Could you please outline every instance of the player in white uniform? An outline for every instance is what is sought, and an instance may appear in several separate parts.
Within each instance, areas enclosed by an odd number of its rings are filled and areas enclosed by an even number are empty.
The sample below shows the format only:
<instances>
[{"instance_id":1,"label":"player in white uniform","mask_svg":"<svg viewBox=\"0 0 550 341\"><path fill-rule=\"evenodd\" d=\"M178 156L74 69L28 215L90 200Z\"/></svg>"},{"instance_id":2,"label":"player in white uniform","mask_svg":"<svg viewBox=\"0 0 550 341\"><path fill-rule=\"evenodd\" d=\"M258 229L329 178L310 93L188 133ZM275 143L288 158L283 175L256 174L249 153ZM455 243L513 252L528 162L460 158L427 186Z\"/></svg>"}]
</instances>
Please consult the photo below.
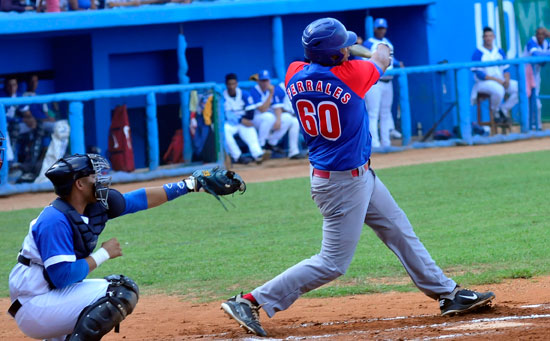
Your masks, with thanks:
<instances>
[{"instance_id":1,"label":"player in white uniform","mask_svg":"<svg viewBox=\"0 0 550 341\"><path fill-rule=\"evenodd\" d=\"M284 135L289 131L289 148L288 157L292 159L304 158L300 153L298 146L299 134L299 124L297 119L292 113L284 112L283 110L286 93L280 87L271 85L269 70L263 70L258 73L258 84L250 91L256 105L256 110L254 116L253 122L258 130L259 138L260 143L265 151L276 151L276 146Z\"/></svg>"},{"instance_id":2,"label":"player in white uniform","mask_svg":"<svg viewBox=\"0 0 550 341\"><path fill-rule=\"evenodd\" d=\"M526 48L526 52L528 56L550 56L550 42L545 38L550 38L550 31L543 27L539 27L536 31L536 36L531 37L527 44ZM541 79L541 72L542 64L535 64L533 68L533 72L535 80L535 93L537 97L537 115L538 127L542 129L541 111L542 107L542 103L538 97L540 93Z\"/></svg>"},{"instance_id":3,"label":"player in white uniform","mask_svg":"<svg viewBox=\"0 0 550 341\"><path fill-rule=\"evenodd\" d=\"M180 182L154 188L140 189L124 194L110 188L110 177L104 174L110 166L103 157L95 154L76 155L57 160L46 173L59 197L41 212L39 216L30 223L29 232L25 238L15 266L9 276L11 305L8 312L15 320L21 331L31 338L55 340L99 340L132 312L137 303L139 295L138 287L130 278L120 275L112 275L102 279L85 279L89 273L109 259L122 256L120 245L115 237L107 241L94 253L99 236L108 220L126 214L154 207L199 188L193 176Z\"/></svg>"},{"instance_id":4,"label":"player in white uniform","mask_svg":"<svg viewBox=\"0 0 550 341\"><path fill-rule=\"evenodd\" d=\"M389 146L391 145L390 137L401 138L401 134L396 130L391 110L393 102L393 87L392 82L393 76L384 75L379 80L367 93L365 97L365 102L369 117L369 129L372 136L372 147ZM376 51L378 44L382 43L389 46L392 56L394 49L392 44L385 36L387 29L387 21L383 18L377 18L374 22L374 37L369 38L362 44L372 51ZM403 63L394 58L387 70L391 70L395 66L403 67ZM378 129L378 123L380 120L380 129Z\"/></svg>"},{"instance_id":5,"label":"player in white uniform","mask_svg":"<svg viewBox=\"0 0 550 341\"><path fill-rule=\"evenodd\" d=\"M243 90L238 87L237 77L234 73L226 74L225 80L227 89L223 93L224 98L225 120L224 128L226 148L234 163L247 164L253 160L243 155L234 137L237 134L247 145L254 161L261 164L264 154L259 143L257 132L252 122L254 115L255 104L253 99L247 91Z\"/></svg>"},{"instance_id":6,"label":"player in white uniform","mask_svg":"<svg viewBox=\"0 0 550 341\"><path fill-rule=\"evenodd\" d=\"M510 65L497 65L495 66L473 68L476 82L472 91L472 98L476 97L478 93L485 93L490 95L490 105L491 109L495 114L495 120L506 123L510 120L510 111L518 102L518 84L516 80L510 79L510 73L506 70ZM483 28L483 45L475 50L472 57L472 61L497 61L506 59L504 51L498 48L494 43L495 36L493 30L489 27ZM501 103L506 94L510 95L504 103Z\"/></svg>"}]
</instances>

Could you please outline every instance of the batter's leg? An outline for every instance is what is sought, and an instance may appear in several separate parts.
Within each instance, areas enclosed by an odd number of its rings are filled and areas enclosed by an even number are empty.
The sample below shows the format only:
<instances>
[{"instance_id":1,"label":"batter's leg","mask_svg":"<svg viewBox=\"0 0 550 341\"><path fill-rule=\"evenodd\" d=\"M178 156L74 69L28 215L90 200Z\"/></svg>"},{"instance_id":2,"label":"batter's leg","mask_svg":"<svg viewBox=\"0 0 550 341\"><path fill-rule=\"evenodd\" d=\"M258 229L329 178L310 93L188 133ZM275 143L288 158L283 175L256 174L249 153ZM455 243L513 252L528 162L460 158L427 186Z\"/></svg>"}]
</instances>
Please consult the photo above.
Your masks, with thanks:
<instances>
[{"instance_id":1,"label":"batter's leg","mask_svg":"<svg viewBox=\"0 0 550 341\"><path fill-rule=\"evenodd\" d=\"M375 182L370 202L364 222L371 227L377 235L398 257L416 286L423 292L434 299L438 299L440 295L452 292L456 286L456 282L446 276L436 264L424 246L417 237L407 217L403 211L397 204L384 184L375 175L371 169L369 173Z\"/></svg>"},{"instance_id":2,"label":"batter's leg","mask_svg":"<svg viewBox=\"0 0 550 341\"><path fill-rule=\"evenodd\" d=\"M351 261L362 230L364 218L373 184L373 177L361 176L344 180L336 181L316 177L312 177L312 197L323 215L323 239L320 253L295 265L265 284L255 289L252 294L258 303L262 304L265 311L270 318L278 311L285 310L297 299L303 294L335 279L345 273Z\"/></svg>"}]
</instances>

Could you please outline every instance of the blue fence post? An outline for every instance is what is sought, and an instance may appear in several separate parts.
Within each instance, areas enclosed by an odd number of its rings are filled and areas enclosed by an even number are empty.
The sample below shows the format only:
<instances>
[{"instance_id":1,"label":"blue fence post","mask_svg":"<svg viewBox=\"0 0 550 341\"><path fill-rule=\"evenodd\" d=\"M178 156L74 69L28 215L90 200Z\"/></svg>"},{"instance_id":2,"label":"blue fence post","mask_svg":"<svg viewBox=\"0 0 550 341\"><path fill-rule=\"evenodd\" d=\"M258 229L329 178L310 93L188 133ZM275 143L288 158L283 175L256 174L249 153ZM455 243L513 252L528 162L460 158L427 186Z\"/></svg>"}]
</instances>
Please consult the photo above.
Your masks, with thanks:
<instances>
[{"instance_id":1,"label":"blue fence post","mask_svg":"<svg viewBox=\"0 0 550 341\"><path fill-rule=\"evenodd\" d=\"M190 162L192 158L192 147L191 136L189 128L190 119L189 102L189 91L180 91L181 114L184 145L183 158L185 162ZM191 81L187 75L188 69L188 63L185 54L187 43L184 35L180 32L178 39L177 54L179 67L178 72L179 84L187 84Z\"/></svg>"},{"instance_id":2,"label":"blue fence post","mask_svg":"<svg viewBox=\"0 0 550 341\"><path fill-rule=\"evenodd\" d=\"M216 122L220 122L217 125L218 134L220 143L219 144L218 155L217 160L219 164L223 164L225 160L225 134L224 130L225 118L224 106L223 87L219 85L216 85L213 90L214 94L216 94L218 99L217 104L217 109L215 112L217 113Z\"/></svg>"},{"instance_id":3,"label":"blue fence post","mask_svg":"<svg viewBox=\"0 0 550 341\"><path fill-rule=\"evenodd\" d=\"M275 70L277 74L277 78L281 81L284 81L286 72L285 67L284 49L283 30L282 20L281 16L275 16L272 23L273 45L273 61Z\"/></svg>"},{"instance_id":4,"label":"blue fence post","mask_svg":"<svg viewBox=\"0 0 550 341\"><path fill-rule=\"evenodd\" d=\"M408 145L411 140L411 116L409 99L408 80L407 73L401 70L399 70L398 82L399 86L399 101L401 112L401 117L402 141L402 145Z\"/></svg>"},{"instance_id":5,"label":"blue fence post","mask_svg":"<svg viewBox=\"0 0 550 341\"><path fill-rule=\"evenodd\" d=\"M69 102L69 114L68 116L70 128L70 146L71 154L82 154L86 153L84 139L85 134L84 129L83 102L77 101L75 102Z\"/></svg>"},{"instance_id":6,"label":"blue fence post","mask_svg":"<svg viewBox=\"0 0 550 341\"><path fill-rule=\"evenodd\" d=\"M471 112L470 97L470 91L469 82L470 70L463 68L459 68L456 73L456 81L457 99L458 105L459 127L461 138L469 144L472 144Z\"/></svg>"},{"instance_id":7,"label":"blue fence post","mask_svg":"<svg viewBox=\"0 0 550 341\"><path fill-rule=\"evenodd\" d=\"M147 136L148 146L149 168L150 170L154 170L158 168L159 164L159 143L158 134L157 111L156 98L155 93L151 92L147 96L146 116L147 122Z\"/></svg>"},{"instance_id":8,"label":"blue fence post","mask_svg":"<svg viewBox=\"0 0 550 341\"><path fill-rule=\"evenodd\" d=\"M370 13L367 10L367 14L365 18L365 35L364 39L365 41L369 38L374 36L373 22L374 20L372 16L368 14Z\"/></svg>"},{"instance_id":9,"label":"blue fence post","mask_svg":"<svg viewBox=\"0 0 550 341\"><path fill-rule=\"evenodd\" d=\"M6 137L8 136L6 115L5 106L2 104L0 104L0 132L2 132L3 136ZM0 170L0 185L5 184L3 185L7 184L8 178L8 173L9 163L7 160L7 151L5 151L4 158L4 164L2 168ZM5 144L8 141L4 141ZM2 147L6 147L4 144Z\"/></svg>"},{"instance_id":10,"label":"blue fence post","mask_svg":"<svg viewBox=\"0 0 550 341\"><path fill-rule=\"evenodd\" d=\"M529 109L529 104L527 96L526 87L526 77L524 64L517 64L518 78L518 90L519 102L520 118L521 132L525 133L530 130Z\"/></svg>"}]
</instances>

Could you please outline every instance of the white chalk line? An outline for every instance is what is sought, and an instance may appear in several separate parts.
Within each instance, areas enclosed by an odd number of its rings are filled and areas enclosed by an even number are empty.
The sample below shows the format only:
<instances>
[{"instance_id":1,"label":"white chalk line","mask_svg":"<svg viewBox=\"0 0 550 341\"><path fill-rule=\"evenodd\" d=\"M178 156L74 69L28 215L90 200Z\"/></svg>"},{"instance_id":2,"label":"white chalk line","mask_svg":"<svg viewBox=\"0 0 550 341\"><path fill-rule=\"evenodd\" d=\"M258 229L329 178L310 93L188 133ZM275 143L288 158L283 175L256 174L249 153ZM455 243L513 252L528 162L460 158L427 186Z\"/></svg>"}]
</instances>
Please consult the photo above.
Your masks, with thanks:
<instances>
[{"instance_id":1,"label":"white chalk line","mask_svg":"<svg viewBox=\"0 0 550 341\"><path fill-rule=\"evenodd\" d=\"M328 334L320 335L296 336L292 335L284 338L261 338L250 336L242 338L242 340L249 341L261 340L265 341L270 340L276 341L291 340L316 339L324 339L342 336L348 336L364 334L378 334L384 332L392 332L423 329L430 328L436 328L449 327L466 324L494 322L503 321L524 320L528 320L550 318L550 314L533 314L524 316L509 316L489 318L484 318L451 322L447 322L425 325L410 326L389 328L381 330L372 330L364 331L360 330L343 333ZM343 324L358 323L407 319L408 318L434 316L432 315L416 315L418 316L403 317L403 316L388 318L378 318L343 321L327 322L318 324L316 323L308 323L302 324L296 327L287 327L290 329L297 328L301 328L320 325L323 326L329 326ZM495 334L495 331L485 331L481 332L469 332L443 335L431 337L425 337L405 340L433 340L467 336L474 336L486 334ZM222 334L206 335L216 337L225 336L227 333Z\"/></svg>"}]
</instances>

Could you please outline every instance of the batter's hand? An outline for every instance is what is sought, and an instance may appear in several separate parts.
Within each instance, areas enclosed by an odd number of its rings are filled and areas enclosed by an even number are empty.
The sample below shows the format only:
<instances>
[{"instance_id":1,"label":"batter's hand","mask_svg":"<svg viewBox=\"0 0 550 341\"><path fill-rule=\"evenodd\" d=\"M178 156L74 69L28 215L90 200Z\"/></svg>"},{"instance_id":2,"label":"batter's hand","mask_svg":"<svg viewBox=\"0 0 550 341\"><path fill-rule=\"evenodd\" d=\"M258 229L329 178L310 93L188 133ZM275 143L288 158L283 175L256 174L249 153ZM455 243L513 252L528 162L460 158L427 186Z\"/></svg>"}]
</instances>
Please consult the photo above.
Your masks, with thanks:
<instances>
[{"instance_id":1,"label":"batter's hand","mask_svg":"<svg viewBox=\"0 0 550 341\"><path fill-rule=\"evenodd\" d=\"M102 243L101 247L105 249L108 253L110 257L110 259L116 258L120 256L122 256L122 251L120 245L120 244L116 238L112 238Z\"/></svg>"}]
</instances>

